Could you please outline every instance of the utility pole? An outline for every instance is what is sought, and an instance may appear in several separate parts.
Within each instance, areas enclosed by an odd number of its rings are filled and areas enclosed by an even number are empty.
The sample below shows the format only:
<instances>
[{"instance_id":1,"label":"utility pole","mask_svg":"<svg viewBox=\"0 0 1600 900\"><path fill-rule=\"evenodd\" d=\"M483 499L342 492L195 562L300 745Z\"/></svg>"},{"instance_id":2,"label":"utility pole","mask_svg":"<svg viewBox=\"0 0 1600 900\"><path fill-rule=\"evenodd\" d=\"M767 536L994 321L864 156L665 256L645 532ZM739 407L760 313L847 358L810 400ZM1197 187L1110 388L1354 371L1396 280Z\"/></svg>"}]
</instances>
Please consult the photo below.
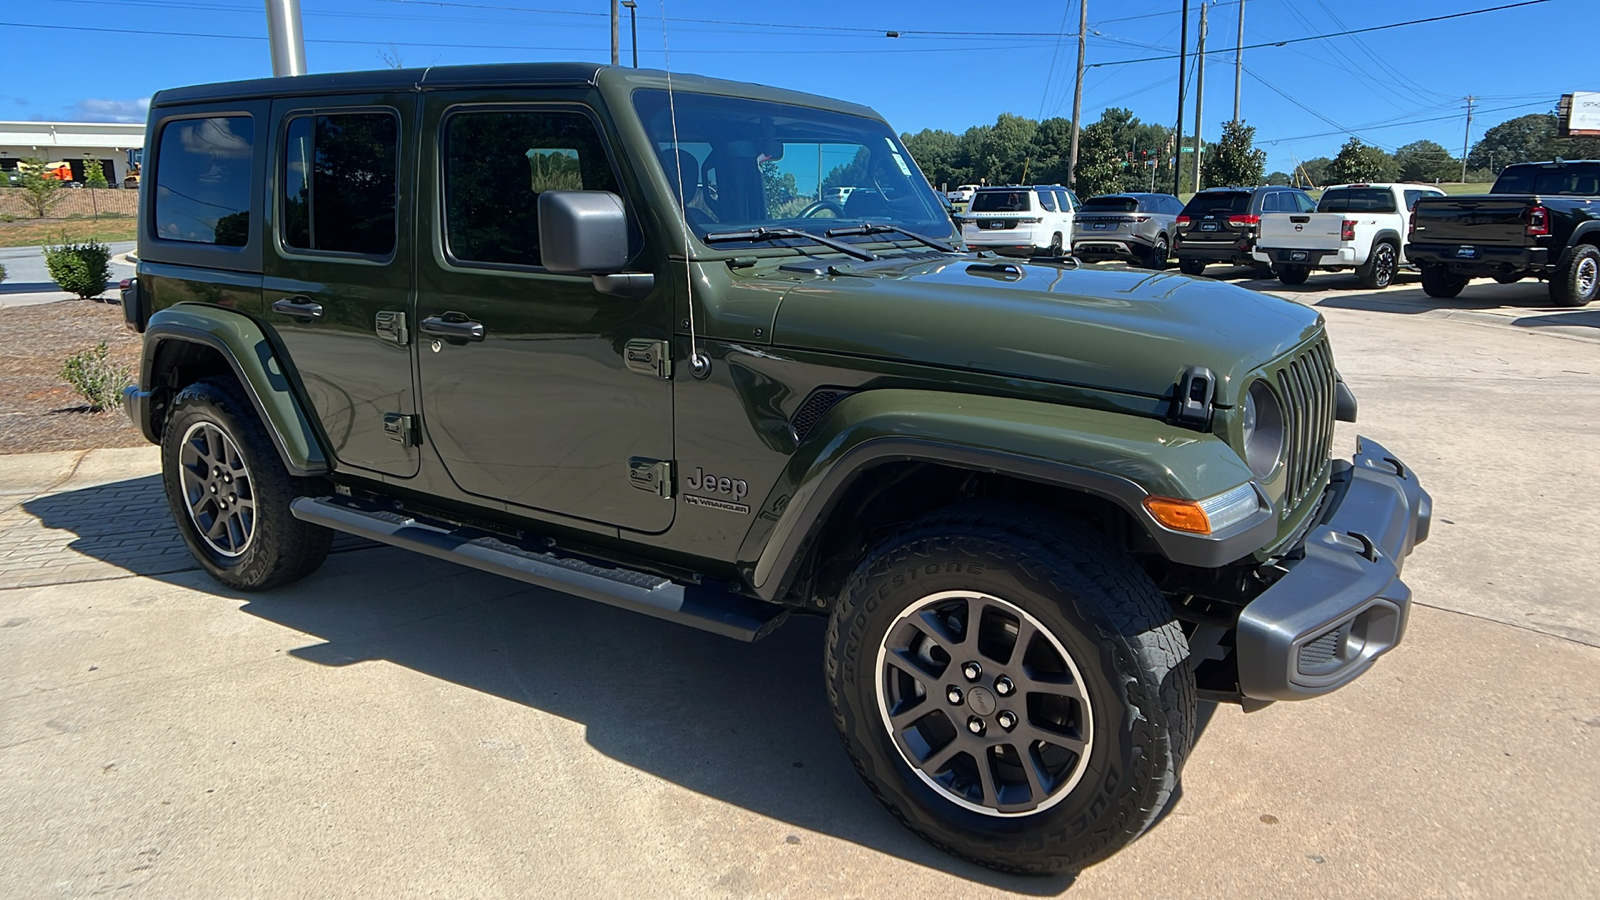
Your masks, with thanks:
<instances>
[{"instance_id":1,"label":"utility pole","mask_svg":"<svg viewBox=\"0 0 1600 900\"><path fill-rule=\"evenodd\" d=\"M1240 106L1241 102L1242 52L1244 40L1244 10L1245 0L1238 0L1238 35L1236 45L1236 64L1234 92L1233 121L1236 125L1240 120L1241 111Z\"/></svg>"},{"instance_id":2,"label":"utility pole","mask_svg":"<svg viewBox=\"0 0 1600 900\"><path fill-rule=\"evenodd\" d=\"M1467 105L1467 109L1461 169L1461 182L1466 182L1467 159L1470 143L1470 129L1473 119L1474 104L1478 98L1472 95L1464 98Z\"/></svg>"},{"instance_id":3,"label":"utility pole","mask_svg":"<svg viewBox=\"0 0 1600 900\"><path fill-rule=\"evenodd\" d=\"M620 64L620 20L618 0L610 0L611 65L616 66Z\"/></svg>"},{"instance_id":4,"label":"utility pole","mask_svg":"<svg viewBox=\"0 0 1600 900\"><path fill-rule=\"evenodd\" d=\"M1204 90L1205 60L1205 45L1207 36L1208 20L1207 16L1208 6L1205 0L1201 0L1200 20L1197 55L1197 85L1196 96L1194 166L1193 184L1197 192L1201 189L1202 139L1202 117Z\"/></svg>"},{"instance_id":5,"label":"utility pole","mask_svg":"<svg viewBox=\"0 0 1600 900\"><path fill-rule=\"evenodd\" d=\"M1083 78L1085 69L1086 34L1087 28L1087 0L1080 0L1080 26L1078 32L1078 47L1077 70L1072 117L1072 127L1069 158L1068 187L1075 188L1075 170L1078 159Z\"/></svg>"},{"instance_id":6,"label":"utility pole","mask_svg":"<svg viewBox=\"0 0 1600 900\"><path fill-rule=\"evenodd\" d=\"M1178 111L1173 152L1173 196L1179 195L1181 187L1181 155L1183 135L1183 117L1185 109L1185 85L1189 0L1182 0L1182 20L1180 36L1180 64L1178 84Z\"/></svg>"},{"instance_id":7,"label":"utility pole","mask_svg":"<svg viewBox=\"0 0 1600 900\"><path fill-rule=\"evenodd\" d=\"M304 75L306 71L304 44L299 0L266 0L270 53L274 77Z\"/></svg>"}]
</instances>

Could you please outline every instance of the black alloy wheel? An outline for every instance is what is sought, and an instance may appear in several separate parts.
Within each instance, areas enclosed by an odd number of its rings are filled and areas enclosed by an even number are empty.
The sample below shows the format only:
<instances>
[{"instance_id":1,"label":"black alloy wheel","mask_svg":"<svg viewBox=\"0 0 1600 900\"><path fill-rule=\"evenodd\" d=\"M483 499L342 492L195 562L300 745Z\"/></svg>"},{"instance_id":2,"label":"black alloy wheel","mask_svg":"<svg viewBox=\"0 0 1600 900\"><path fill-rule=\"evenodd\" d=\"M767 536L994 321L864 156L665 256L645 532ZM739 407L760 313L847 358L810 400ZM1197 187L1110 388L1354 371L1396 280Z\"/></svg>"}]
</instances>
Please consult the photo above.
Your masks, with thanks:
<instances>
[{"instance_id":1,"label":"black alloy wheel","mask_svg":"<svg viewBox=\"0 0 1600 900\"><path fill-rule=\"evenodd\" d=\"M1398 249L1392 242L1385 240L1374 245L1367 261L1356 269L1362 287L1370 289L1383 289L1391 284L1398 269Z\"/></svg>"},{"instance_id":2,"label":"black alloy wheel","mask_svg":"<svg viewBox=\"0 0 1600 900\"><path fill-rule=\"evenodd\" d=\"M1154 270L1163 270L1168 266L1169 246L1167 238L1165 234L1159 235L1146 256L1145 267Z\"/></svg>"}]
</instances>

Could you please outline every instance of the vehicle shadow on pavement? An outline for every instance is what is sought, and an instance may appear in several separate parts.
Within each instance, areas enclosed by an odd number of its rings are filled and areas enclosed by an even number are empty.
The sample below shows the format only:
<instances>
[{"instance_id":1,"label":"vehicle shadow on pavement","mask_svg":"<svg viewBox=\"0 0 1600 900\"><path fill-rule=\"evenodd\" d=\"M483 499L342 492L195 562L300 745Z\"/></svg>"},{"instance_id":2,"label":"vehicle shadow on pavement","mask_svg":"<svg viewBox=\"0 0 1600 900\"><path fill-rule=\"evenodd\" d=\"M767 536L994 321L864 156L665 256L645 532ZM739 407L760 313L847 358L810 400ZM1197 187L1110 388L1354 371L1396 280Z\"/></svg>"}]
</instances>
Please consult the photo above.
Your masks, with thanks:
<instances>
[{"instance_id":1,"label":"vehicle shadow on pavement","mask_svg":"<svg viewBox=\"0 0 1600 900\"><path fill-rule=\"evenodd\" d=\"M1510 294L1499 292L1484 297L1481 291L1452 298L1433 298L1418 290L1380 291L1364 294L1331 296L1315 301L1314 306L1339 309L1406 314L1419 314L1441 310L1494 310L1509 307L1519 307L1538 310L1550 309L1548 293L1542 289L1531 291L1526 290ZM1322 288L1302 285L1294 288L1273 288L1282 292L1313 293Z\"/></svg>"},{"instance_id":2,"label":"vehicle shadow on pavement","mask_svg":"<svg viewBox=\"0 0 1600 900\"><path fill-rule=\"evenodd\" d=\"M1523 317L1512 320L1514 326L1535 328L1554 326L1581 326L1600 328L1600 309L1584 310Z\"/></svg>"},{"instance_id":3,"label":"vehicle shadow on pavement","mask_svg":"<svg viewBox=\"0 0 1600 900\"><path fill-rule=\"evenodd\" d=\"M296 659L333 668L380 660L583 725L588 744L611 759L723 802L985 885L1042 897L1067 891L1075 879L1013 877L963 862L919 840L873 800L838 743L822 675L824 619L798 616L759 643L748 644L391 548L340 538L335 546L364 551L332 555L319 571L295 585L256 595L230 591L195 569L170 519L158 475L31 499L24 507L48 527L72 532L71 549L134 573L239 602L243 612L317 639L289 652ZM1215 704L1201 703L1196 736L1215 712ZM1162 818L1180 801L1181 789L1162 812ZM175 547L183 561L150 562L167 559Z\"/></svg>"}]
</instances>

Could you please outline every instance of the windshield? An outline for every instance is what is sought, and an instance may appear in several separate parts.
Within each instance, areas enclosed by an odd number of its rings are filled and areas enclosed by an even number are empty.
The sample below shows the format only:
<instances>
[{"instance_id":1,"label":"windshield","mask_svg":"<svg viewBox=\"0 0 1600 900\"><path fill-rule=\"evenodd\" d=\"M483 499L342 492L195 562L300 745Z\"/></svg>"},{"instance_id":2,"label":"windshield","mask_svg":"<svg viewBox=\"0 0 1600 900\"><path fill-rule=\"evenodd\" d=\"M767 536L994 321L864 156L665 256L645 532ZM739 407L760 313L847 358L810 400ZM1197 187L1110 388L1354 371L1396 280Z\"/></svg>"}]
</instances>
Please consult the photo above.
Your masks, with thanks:
<instances>
[{"instance_id":1,"label":"windshield","mask_svg":"<svg viewBox=\"0 0 1600 900\"><path fill-rule=\"evenodd\" d=\"M1126 212L1137 211L1139 201L1132 197L1094 197L1083 204L1082 209L1087 212L1103 211Z\"/></svg>"},{"instance_id":2,"label":"windshield","mask_svg":"<svg viewBox=\"0 0 1600 900\"><path fill-rule=\"evenodd\" d=\"M1331 213L1363 212L1386 213L1396 212L1393 190L1385 188L1345 188L1326 191L1318 204L1318 212Z\"/></svg>"},{"instance_id":3,"label":"windshield","mask_svg":"<svg viewBox=\"0 0 1600 900\"><path fill-rule=\"evenodd\" d=\"M1491 193L1502 194L1536 193L1541 194L1564 194L1584 196L1600 196L1600 163L1579 163L1564 165L1532 166L1518 166L1505 169L1493 187Z\"/></svg>"},{"instance_id":4,"label":"windshield","mask_svg":"<svg viewBox=\"0 0 1600 900\"><path fill-rule=\"evenodd\" d=\"M1212 192L1197 193L1185 206L1184 213L1192 218L1210 215L1236 215L1248 213L1252 196L1250 192L1226 192L1222 191Z\"/></svg>"},{"instance_id":5,"label":"windshield","mask_svg":"<svg viewBox=\"0 0 1600 900\"><path fill-rule=\"evenodd\" d=\"M847 114L778 103L676 91L671 106L665 90L638 90L634 96L635 107L692 231L703 240L710 233L766 228L793 228L820 235L831 229L872 223L891 224L932 238L955 238L948 214L898 139L882 121ZM849 239L872 241L896 240L895 236L877 234ZM672 112L676 108L676 142Z\"/></svg>"}]
</instances>

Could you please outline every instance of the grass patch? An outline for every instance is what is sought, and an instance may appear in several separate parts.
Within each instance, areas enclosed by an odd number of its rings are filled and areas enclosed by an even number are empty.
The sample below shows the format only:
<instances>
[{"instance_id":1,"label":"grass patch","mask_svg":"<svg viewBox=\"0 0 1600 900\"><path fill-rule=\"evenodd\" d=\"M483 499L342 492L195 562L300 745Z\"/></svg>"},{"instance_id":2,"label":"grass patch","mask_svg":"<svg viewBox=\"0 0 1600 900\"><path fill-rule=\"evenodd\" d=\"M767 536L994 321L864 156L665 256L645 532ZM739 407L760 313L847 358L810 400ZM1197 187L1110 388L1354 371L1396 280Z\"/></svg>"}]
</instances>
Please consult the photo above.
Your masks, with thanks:
<instances>
[{"instance_id":1,"label":"grass patch","mask_svg":"<svg viewBox=\"0 0 1600 900\"><path fill-rule=\"evenodd\" d=\"M63 233L67 241L98 241L102 242L131 241L136 238L137 218L132 216L108 217L103 215L98 222L91 219L66 219L54 218L18 220L13 222L0 222L0 247L13 247L40 245L62 241Z\"/></svg>"}]
</instances>

